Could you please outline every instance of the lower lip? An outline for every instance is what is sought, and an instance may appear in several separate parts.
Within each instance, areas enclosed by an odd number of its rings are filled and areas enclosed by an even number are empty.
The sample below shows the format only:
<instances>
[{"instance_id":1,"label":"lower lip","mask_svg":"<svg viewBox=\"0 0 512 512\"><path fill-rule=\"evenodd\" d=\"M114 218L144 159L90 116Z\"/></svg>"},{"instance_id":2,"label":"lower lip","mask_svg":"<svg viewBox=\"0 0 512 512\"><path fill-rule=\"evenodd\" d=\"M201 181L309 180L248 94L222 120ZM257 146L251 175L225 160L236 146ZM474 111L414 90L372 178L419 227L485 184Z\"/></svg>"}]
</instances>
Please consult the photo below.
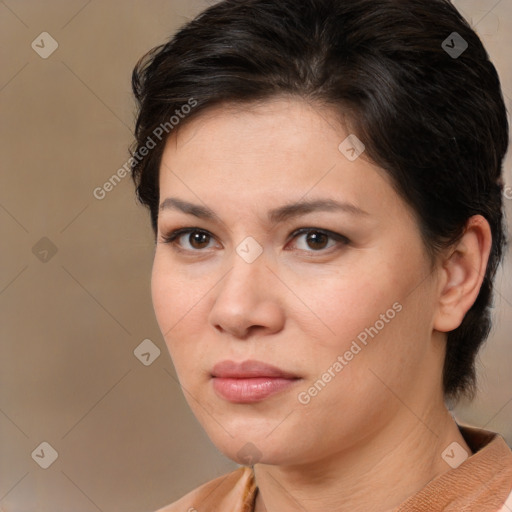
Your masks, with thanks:
<instances>
[{"instance_id":1,"label":"lower lip","mask_svg":"<svg viewBox=\"0 0 512 512\"><path fill-rule=\"evenodd\" d=\"M263 400L288 388L294 384L298 379L293 379L273 377L241 378L225 378L213 377L213 388L221 397L231 402L240 403L251 403Z\"/></svg>"}]
</instances>

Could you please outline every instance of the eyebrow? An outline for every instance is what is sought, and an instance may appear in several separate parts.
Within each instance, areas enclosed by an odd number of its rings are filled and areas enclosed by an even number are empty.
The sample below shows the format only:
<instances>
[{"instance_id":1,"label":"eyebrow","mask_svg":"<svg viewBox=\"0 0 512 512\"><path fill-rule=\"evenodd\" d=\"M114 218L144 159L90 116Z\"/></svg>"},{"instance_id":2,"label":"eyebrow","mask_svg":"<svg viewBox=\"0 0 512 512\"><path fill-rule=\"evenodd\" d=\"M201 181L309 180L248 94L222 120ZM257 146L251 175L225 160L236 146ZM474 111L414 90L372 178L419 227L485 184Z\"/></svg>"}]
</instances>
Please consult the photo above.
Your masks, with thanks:
<instances>
[{"instance_id":1,"label":"eyebrow","mask_svg":"<svg viewBox=\"0 0 512 512\"><path fill-rule=\"evenodd\" d=\"M276 224L311 212L320 211L338 211L357 216L366 216L370 214L355 205L347 202L339 202L332 199L317 199L315 200L302 200L275 208L268 211L267 217L270 224ZM174 197L167 197L160 205L160 211L165 210L175 210L207 220L215 220L222 223L218 215L208 207L191 203Z\"/></svg>"}]
</instances>

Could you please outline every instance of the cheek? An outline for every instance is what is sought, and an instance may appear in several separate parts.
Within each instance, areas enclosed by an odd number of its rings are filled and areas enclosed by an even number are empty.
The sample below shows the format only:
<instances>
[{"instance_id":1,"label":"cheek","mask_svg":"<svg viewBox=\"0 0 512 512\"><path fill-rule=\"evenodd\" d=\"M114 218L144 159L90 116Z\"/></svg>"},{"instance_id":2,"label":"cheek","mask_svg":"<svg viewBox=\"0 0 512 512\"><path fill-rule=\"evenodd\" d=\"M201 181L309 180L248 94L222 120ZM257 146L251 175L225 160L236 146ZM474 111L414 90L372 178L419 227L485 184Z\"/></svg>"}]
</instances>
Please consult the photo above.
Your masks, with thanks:
<instances>
[{"instance_id":1,"label":"cheek","mask_svg":"<svg viewBox=\"0 0 512 512\"><path fill-rule=\"evenodd\" d=\"M293 285L298 297L307 305L307 313L300 321L303 329L311 332L315 340L315 347L324 347L328 349L342 350L366 328L373 325L380 318L380 314L386 313L397 299L398 289L390 278L390 274L385 272L382 263L372 264L368 260L359 266L351 265L349 271L339 270L320 276L309 276Z\"/></svg>"},{"instance_id":2,"label":"cheek","mask_svg":"<svg viewBox=\"0 0 512 512\"><path fill-rule=\"evenodd\" d=\"M336 386L349 386L376 378L368 371L372 367L378 374L391 372L396 379L404 364L409 363L414 366L425 347L424 341L428 335L431 312L429 308L426 284L417 286L422 281L425 269L421 267L421 253L414 258L415 253L412 249L406 253L412 256L407 258L395 248L389 246L386 250L369 252L351 260L350 271L341 270L331 271L315 278L311 276L295 284L297 292L311 310L306 316L296 318L305 337L315 341L305 348L306 355L304 359L315 363L312 375L316 375L331 367L338 357L347 354L347 363L342 372L344 377L337 380Z\"/></svg>"},{"instance_id":3,"label":"cheek","mask_svg":"<svg viewBox=\"0 0 512 512\"><path fill-rule=\"evenodd\" d=\"M151 280L151 290L153 306L158 324L172 356L178 340L182 339L183 328L190 322L189 318L195 314L194 307L200 300L201 290L199 290L167 263L164 255L156 254L153 266Z\"/></svg>"},{"instance_id":4,"label":"cheek","mask_svg":"<svg viewBox=\"0 0 512 512\"><path fill-rule=\"evenodd\" d=\"M154 260L151 279L151 291L153 306L158 324L162 333L165 337L166 333L171 330L179 317L179 311L181 302L180 298L180 289L174 275L167 266L163 263L163 259L156 254Z\"/></svg>"}]
</instances>

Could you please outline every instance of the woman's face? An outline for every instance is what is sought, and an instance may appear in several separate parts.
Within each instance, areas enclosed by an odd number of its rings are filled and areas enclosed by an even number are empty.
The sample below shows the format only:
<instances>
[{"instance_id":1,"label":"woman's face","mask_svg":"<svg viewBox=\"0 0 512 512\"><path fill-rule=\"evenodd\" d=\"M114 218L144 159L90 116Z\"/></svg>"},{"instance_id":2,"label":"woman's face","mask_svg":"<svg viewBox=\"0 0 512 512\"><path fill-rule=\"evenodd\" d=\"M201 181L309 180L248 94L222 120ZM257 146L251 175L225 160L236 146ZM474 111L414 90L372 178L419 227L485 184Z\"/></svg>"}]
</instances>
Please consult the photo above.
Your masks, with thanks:
<instances>
[{"instance_id":1,"label":"woman's face","mask_svg":"<svg viewBox=\"0 0 512 512\"><path fill-rule=\"evenodd\" d=\"M324 459L391 430L418 420L419 412L441 394L442 343L432 334L436 303L436 274L431 273L417 224L411 212L391 186L385 173L367 160L349 140L332 112L315 109L299 100L276 99L255 107L216 108L198 116L167 141L160 170L160 209L152 282L154 309L188 403L213 442L225 454L240 463L296 464ZM275 372L261 366L216 365L227 360L236 363L255 361L279 368ZM191 229L166 243L162 239L181 227ZM282 208L307 201L311 207ZM331 200L330 207L317 203Z\"/></svg>"}]
</instances>

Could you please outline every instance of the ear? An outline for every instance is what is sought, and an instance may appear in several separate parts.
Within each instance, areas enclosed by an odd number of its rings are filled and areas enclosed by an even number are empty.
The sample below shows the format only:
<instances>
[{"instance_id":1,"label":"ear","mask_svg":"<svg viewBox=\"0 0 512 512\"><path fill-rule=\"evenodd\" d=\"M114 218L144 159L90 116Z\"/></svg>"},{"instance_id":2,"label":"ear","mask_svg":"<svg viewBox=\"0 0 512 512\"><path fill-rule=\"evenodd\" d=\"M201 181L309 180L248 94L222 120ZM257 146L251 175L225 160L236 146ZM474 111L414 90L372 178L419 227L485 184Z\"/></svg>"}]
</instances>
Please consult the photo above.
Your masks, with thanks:
<instances>
[{"instance_id":1,"label":"ear","mask_svg":"<svg viewBox=\"0 0 512 512\"><path fill-rule=\"evenodd\" d=\"M489 224L482 215L474 215L467 221L464 234L457 244L449 250L449 256L444 259L440 272L438 301L433 324L434 329L443 332L448 332L459 327L466 313L475 302L485 275L492 243L492 236Z\"/></svg>"}]
</instances>

